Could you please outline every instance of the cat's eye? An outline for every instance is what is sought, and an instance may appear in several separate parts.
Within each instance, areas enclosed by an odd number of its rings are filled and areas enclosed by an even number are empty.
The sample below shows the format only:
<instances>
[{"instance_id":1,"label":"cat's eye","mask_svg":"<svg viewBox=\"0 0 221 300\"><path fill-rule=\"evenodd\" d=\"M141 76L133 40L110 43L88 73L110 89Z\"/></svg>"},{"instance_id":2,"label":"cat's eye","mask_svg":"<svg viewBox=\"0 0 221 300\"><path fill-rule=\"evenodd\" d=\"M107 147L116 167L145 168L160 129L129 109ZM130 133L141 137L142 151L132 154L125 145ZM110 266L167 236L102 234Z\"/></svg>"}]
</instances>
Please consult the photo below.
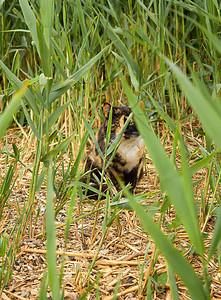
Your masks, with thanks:
<instances>
[{"instance_id":1,"label":"cat's eye","mask_svg":"<svg viewBox=\"0 0 221 300\"><path fill-rule=\"evenodd\" d=\"M117 122L116 121L115 126L119 126L119 123Z\"/></svg>"}]
</instances>

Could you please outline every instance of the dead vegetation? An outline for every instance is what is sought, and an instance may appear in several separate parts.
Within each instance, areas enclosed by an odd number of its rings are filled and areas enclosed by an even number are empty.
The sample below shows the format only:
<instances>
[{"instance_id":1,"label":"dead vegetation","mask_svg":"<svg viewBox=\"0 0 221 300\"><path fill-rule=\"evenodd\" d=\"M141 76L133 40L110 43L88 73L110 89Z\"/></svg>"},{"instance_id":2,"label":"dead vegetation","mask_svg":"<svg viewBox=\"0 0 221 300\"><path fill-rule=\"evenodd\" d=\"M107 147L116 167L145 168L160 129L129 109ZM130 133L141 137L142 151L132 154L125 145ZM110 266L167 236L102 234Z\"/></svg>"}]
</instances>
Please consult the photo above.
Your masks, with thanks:
<instances>
[{"instance_id":1,"label":"dead vegetation","mask_svg":"<svg viewBox=\"0 0 221 300\"><path fill-rule=\"evenodd\" d=\"M85 293L88 287L92 287L86 299L113 299L114 294L120 299L146 299L146 290L148 279L152 278L151 282L153 290L152 299L172 299L167 273L167 265L164 258L155 246L148 234L144 232L135 212L126 210L120 210L118 216L108 230L98 254L96 252L102 237L102 225L105 214L104 210L99 211L95 219L95 213L91 213L94 207L85 201L82 207L77 199L72 220L76 220L70 225L69 238L66 248L64 250L64 234L68 202L56 217L57 261L58 271L63 265L63 276L62 283L65 299L77 299ZM40 191L35 196L35 209L20 242L15 259L12 277L2 294L2 299L37 299L42 279L47 269L46 252L46 243L44 222L46 197L46 189L43 185ZM183 252L200 277L202 273L202 266L199 258L192 248L184 228L178 219L171 205L161 218L160 212L152 213L156 222L160 222L161 229L167 234L179 250ZM16 223L23 206L28 197L31 173L19 163L15 173L17 179L3 216L1 220L0 235L4 232L8 235ZM158 176L147 154L146 165L146 172L136 191L138 193L148 193L145 202L148 206L159 206L162 202L162 196ZM208 267L209 276L211 276L211 299L221 299L220 282L221 278L218 259L214 256ZM21 136L19 130L9 130L7 134L9 152L12 142L16 142L17 147L23 150L25 138ZM200 190L205 182L205 172L203 168L195 176L194 180L202 179L195 186L195 196L196 202L200 202ZM206 248L209 247L214 228L214 218L210 217L204 231ZM176 278L180 299L190 299L186 288L177 276ZM23 157L23 163L27 166L33 163L31 154L33 145L29 143L28 150ZM172 143L169 136L164 147L169 154L172 150ZM1 176L4 176L5 158L1 153L0 163L1 167ZM93 268L89 273L90 265L95 255L98 255ZM2 141L1 146L2 151L6 141ZM105 203L101 202L100 206L105 208ZM82 215L86 216L82 219L77 219ZM63 160L69 160L67 155ZM189 141L195 147L194 142Z\"/></svg>"}]
</instances>

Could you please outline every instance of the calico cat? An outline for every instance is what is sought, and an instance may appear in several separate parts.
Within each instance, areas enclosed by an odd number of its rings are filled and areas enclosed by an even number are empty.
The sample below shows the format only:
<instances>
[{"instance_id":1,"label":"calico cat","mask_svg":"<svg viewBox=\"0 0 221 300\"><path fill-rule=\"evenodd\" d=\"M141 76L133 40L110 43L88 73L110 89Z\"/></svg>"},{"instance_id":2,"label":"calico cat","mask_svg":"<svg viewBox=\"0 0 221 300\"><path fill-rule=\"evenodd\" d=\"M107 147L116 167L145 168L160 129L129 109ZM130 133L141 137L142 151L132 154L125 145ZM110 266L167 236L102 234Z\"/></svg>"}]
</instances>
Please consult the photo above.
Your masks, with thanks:
<instances>
[{"instance_id":1,"label":"calico cat","mask_svg":"<svg viewBox=\"0 0 221 300\"><path fill-rule=\"evenodd\" d=\"M144 142L137 129L133 119L131 118L120 140L119 146L109 166L105 169L104 173L114 185L119 192L120 186L118 182L119 178L125 185L130 184L131 192L133 192L143 173L143 164ZM97 177L100 181L102 171L103 161L94 144L86 159L85 172L91 170L84 179L84 182L89 182L89 185L99 190L99 184L96 179ZM112 107L112 118L109 143L109 147L120 132L131 112L130 107L124 106L126 107ZM109 116L111 109L111 105L108 103L104 103L103 108L103 112L106 119L99 129L96 136L98 143L103 154L105 153L106 143L106 138ZM93 191L88 190L87 195L92 198L97 198ZM101 189L103 193L109 187L104 183ZM111 154L107 158L107 162L111 155Z\"/></svg>"}]
</instances>

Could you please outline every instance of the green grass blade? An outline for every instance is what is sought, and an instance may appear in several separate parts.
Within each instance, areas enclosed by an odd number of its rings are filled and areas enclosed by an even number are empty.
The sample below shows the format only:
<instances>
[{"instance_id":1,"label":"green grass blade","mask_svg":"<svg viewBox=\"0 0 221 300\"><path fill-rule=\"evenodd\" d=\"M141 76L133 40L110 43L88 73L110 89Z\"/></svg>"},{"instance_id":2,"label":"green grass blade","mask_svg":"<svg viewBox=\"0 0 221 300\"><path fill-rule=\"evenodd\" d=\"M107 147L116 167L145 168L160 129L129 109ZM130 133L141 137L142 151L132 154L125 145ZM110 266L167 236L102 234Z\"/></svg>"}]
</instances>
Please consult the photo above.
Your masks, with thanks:
<instances>
[{"instance_id":1,"label":"green grass blade","mask_svg":"<svg viewBox=\"0 0 221 300\"><path fill-rule=\"evenodd\" d=\"M196 224L198 225L198 218L197 216L195 202L193 189L192 185L190 169L187 160L185 149L185 145L183 139L180 139L180 153L181 159L182 175L181 180L183 181L183 185L185 193L185 195L183 200L186 201L184 205L185 205L186 203L190 210L190 215L186 216L186 222L189 218L189 222L195 225ZM203 241L200 235L199 237L200 241L203 249ZM200 231L198 226L197 229L199 229L195 233L195 235L199 234Z\"/></svg>"},{"instance_id":2,"label":"green grass blade","mask_svg":"<svg viewBox=\"0 0 221 300\"><path fill-rule=\"evenodd\" d=\"M167 123L171 129L175 134L176 131L176 125L172 119L170 117L163 109L159 104L150 94L150 93L147 92L148 96L148 97L151 101L157 110L158 112Z\"/></svg>"},{"instance_id":3,"label":"green grass blade","mask_svg":"<svg viewBox=\"0 0 221 300\"><path fill-rule=\"evenodd\" d=\"M89 136L89 134L90 133L86 132L82 139L79 150L78 149L78 154L73 166L71 169L70 176L71 174L71 178L75 177L78 171L79 166L81 159L82 158L85 147L86 144Z\"/></svg>"},{"instance_id":4,"label":"green grass blade","mask_svg":"<svg viewBox=\"0 0 221 300\"><path fill-rule=\"evenodd\" d=\"M50 162L49 161L49 166L47 174L47 193L46 214L46 226L47 248L47 256L48 272L49 282L51 287L52 297L55 300L60 300L59 280L58 279L57 266L56 259L57 261L56 250L56 243L55 222L54 208L53 193L53 180L52 167Z\"/></svg>"},{"instance_id":5,"label":"green grass blade","mask_svg":"<svg viewBox=\"0 0 221 300\"><path fill-rule=\"evenodd\" d=\"M131 81L136 91L139 87L139 84L135 75L136 74L139 79L139 75L140 71L138 66L130 53L124 44L120 39L111 26L103 17L101 20L104 27L107 31L114 44L123 57L124 57L127 64L129 73L131 78Z\"/></svg>"},{"instance_id":6,"label":"green grass blade","mask_svg":"<svg viewBox=\"0 0 221 300\"><path fill-rule=\"evenodd\" d=\"M73 212L76 199L77 195L78 187L79 185L78 178L74 183L73 189L71 195L71 197L68 209L66 224L65 231L65 243L67 243L68 239L69 232L70 226L72 219Z\"/></svg>"},{"instance_id":7,"label":"green grass blade","mask_svg":"<svg viewBox=\"0 0 221 300\"><path fill-rule=\"evenodd\" d=\"M83 115L82 117L87 130L89 133L91 137L92 138L96 148L101 158L104 159L104 156L99 145L95 135L93 131L93 130L90 125L84 117Z\"/></svg>"},{"instance_id":8,"label":"green grass blade","mask_svg":"<svg viewBox=\"0 0 221 300\"><path fill-rule=\"evenodd\" d=\"M51 39L53 47L56 52L58 57L59 57L60 61L65 68L68 69L70 68L70 66L67 61L67 59L64 54L63 51L63 50L55 39L52 36L52 39Z\"/></svg>"},{"instance_id":9,"label":"green grass blade","mask_svg":"<svg viewBox=\"0 0 221 300\"><path fill-rule=\"evenodd\" d=\"M125 123L121 129L119 133L111 144L109 148L107 150L107 156L109 156L118 146L121 138L129 123L132 117L132 114L130 114Z\"/></svg>"},{"instance_id":10,"label":"green grass blade","mask_svg":"<svg viewBox=\"0 0 221 300\"><path fill-rule=\"evenodd\" d=\"M49 117L49 128L53 128L52 127L58 119L67 108L70 104L70 101L67 102L61 106L55 109L51 115ZM46 123L44 123L43 126L43 134L45 133L46 129Z\"/></svg>"},{"instance_id":11,"label":"green grass blade","mask_svg":"<svg viewBox=\"0 0 221 300\"><path fill-rule=\"evenodd\" d=\"M37 34L36 23L36 18L27 0L19 0L20 5L25 19L25 21L31 33L31 35L36 46L39 53L39 46Z\"/></svg>"},{"instance_id":12,"label":"green grass blade","mask_svg":"<svg viewBox=\"0 0 221 300\"><path fill-rule=\"evenodd\" d=\"M104 48L95 56L87 63L85 65L72 75L66 80L64 82L54 85L53 86L51 90L50 97L50 103L57 99L58 98L81 79L83 75L90 71L90 70L93 66L102 56L110 47L112 45L109 45Z\"/></svg>"},{"instance_id":13,"label":"green grass blade","mask_svg":"<svg viewBox=\"0 0 221 300\"><path fill-rule=\"evenodd\" d=\"M176 283L176 281L173 270L168 262L168 274L170 285L171 292L172 294L172 299L175 300L179 300L179 296L178 289Z\"/></svg>"},{"instance_id":14,"label":"green grass blade","mask_svg":"<svg viewBox=\"0 0 221 300\"><path fill-rule=\"evenodd\" d=\"M138 2L139 4L146 13L149 18L154 22L155 26L158 26L157 29L159 29L158 23L158 22L155 15L150 9L146 7L144 3L140 0L137 0L137 4Z\"/></svg>"},{"instance_id":15,"label":"green grass blade","mask_svg":"<svg viewBox=\"0 0 221 300\"><path fill-rule=\"evenodd\" d=\"M23 86L21 90L15 93L15 94L12 99L9 103L7 107L0 116L0 129L1 127L0 134L0 140L1 140L10 124L16 111L22 97L23 97L26 90L26 86Z\"/></svg>"},{"instance_id":16,"label":"green grass blade","mask_svg":"<svg viewBox=\"0 0 221 300\"><path fill-rule=\"evenodd\" d=\"M36 25L38 38L39 42L39 53L40 55L43 72L46 77L50 77L51 75L51 56L48 48L47 47L43 32L42 33L42 28L40 24L37 19Z\"/></svg>"},{"instance_id":17,"label":"green grass blade","mask_svg":"<svg viewBox=\"0 0 221 300\"><path fill-rule=\"evenodd\" d=\"M39 293L38 300L46 300L48 299L47 294L47 289L48 285L47 278L47 274L44 274L43 277L41 284Z\"/></svg>"},{"instance_id":18,"label":"green grass blade","mask_svg":"<svg viewBox=\"0 0 221 300\"><path fill-rule=\"evenodd\" d=\"M215 226L214 232L210 247L208 257L208 263L212 257L212 256L217 248L217 245L220 243L221 239L221 205L218 209L218 213L216 221Z\"/></svg>"},{"instance_id":19,"label":"green grass blade","mask_svg":"<svg viewBox=\"0 0 221 300\"><path fill-rule=\"evenodd\" d=\"M24 103L22 101L21 105L22 104L23 111L27 121L32 131L37 138L39 141L40 139L40 135L38 131L36 129L33 121L32 120L27 108L26 107Z\"/></svg>"},{"instance_id":20,"label":"green grass blade","mask_svg":"<svg viewBox=\"0 0 221 300\"><path fill-rule=\"evenodd\" d=\"M0 61L0 65L4 72L5 72L6 76L12 85L16 90L20 90L24 85L24 83L17 78L6 66L2 61L1 59ZM24 95L26 100L32 109L35 114L39 114L39 110L34 97L30 90L27 87Z\"/></svg>"},{"instance_id":21,"label":"green grass blade","mask_svg":"<svg viewBox=\"0 0 221 300\"><path fill-rule=\"evenodd\" d=\"M191 176L195 174L197 172L204 167L206 167L211 161L214 157L214 156L218 154L217 153L216 151L211 154L207 156L206 157L201 159L191 166L190 167L190 172Z\"/></svg>"},{"instance_id":22,"label":"green grass blade","mask_svg":"<svg viewBox=\"0 0 221 300\"><path fill-rule=\"evenodd\" d=\"M206 130L210 136L215 142L219 150L221 150L221 130L220 132L221 124L221 104L218 100L214 100L207 94L203 88L203 90L198 87L194 86L191 82L180 70L175 64L165 57L164 59L171 68L176 76L179 83L182 88L185 95L187 96L188 100L204 126Z\"/></svg>"},{"instance_id":23,"label":"green grass blade","mask_svg":"<svg viewBox=\"0 0 221 300\"><path fill-rule=\"evenodd\" d=\"M41 60L42 62L42 66L45 76L50 77L52 76L52 65L51 61L52 47L52 43L51 39L52 33L52 29L54 13L54 1L52 0L40 0L41 14L41 23L42 27L37 21L37 32L39 44L39 48Z\"/></svg>"},{"instance_id":24,"label":"green grass blade","mask_svg":"<svg viewBox=\"0 0 221 300\"><path fill-rule=\"evenodd\" d=\"M44 155L41 159L41 161L45 163L48 162L55 156L60 152L64 150L68 145L73 137L73 135L71 135L62 142L60 143L50 151Z\"/></svg>"},{"instance_id":25,"label":"green grass blade","mask_svg":"<svg viewBox=\"0 0 221 300\"><path fill-rule=\"evenodd\" d=\"M81 2L82 1L78 0L76 2L78 14L79 21L81 28L83 34L81 34L85 37L87 35L87 31L85 22L84 13L82 7Z\"/></svg>"},{"instance_id":26,"label":"green grass blade","mask_svg":"<svg viewBox=\"0 0 221 300\"><path fill-rule=\"evenodd\" d=\"M189 190L186 190L183 180L179 173L175 171L173 164L167 155L149 124L143 112L137 102L136 98L129 87L125 80L121 78L127 97L129 103L132 108L138 129L142 136L150 156L152 160L155 165L160 177L161 185L167 192L170 200L174 205L177 211L181 217L186 230L197 252L203 255L204 251L204 247L198 224L198 219L196 213L194 199L190 202L188 198L189 194Z\"/></svg>"},{"instance_id":27,"label":"green grass blade","mask_svg":"<svg viewBox=\"0 0 221 300\"><path fill-rule=\"evenodd\" d=\"M170 241L155 223L150 216L137 201L134 200L133 196L127 194L129 199L132 207L136 212L143 226L145 231L150 234L160 251L162 252L166 259L173 269L178 275L187 287L191 296L191 299L196 300L202 299L207 299L204 292L203 287L199 278L196 274L193 268L189 263L176 248L174 248Z\"/></svg>"},{"instance_id":28,"label":"green grass blade","mask_svg":"<svg viewBox=\"0 0 221 300\"><path fill-rule=\"evenodd\" d=\"M51 41L52 29L54 13L54 1L52 0L40 0L41 14L41 20L43 28L45 42L50 56L51 52Z\"/></svg>"}]
</instances>

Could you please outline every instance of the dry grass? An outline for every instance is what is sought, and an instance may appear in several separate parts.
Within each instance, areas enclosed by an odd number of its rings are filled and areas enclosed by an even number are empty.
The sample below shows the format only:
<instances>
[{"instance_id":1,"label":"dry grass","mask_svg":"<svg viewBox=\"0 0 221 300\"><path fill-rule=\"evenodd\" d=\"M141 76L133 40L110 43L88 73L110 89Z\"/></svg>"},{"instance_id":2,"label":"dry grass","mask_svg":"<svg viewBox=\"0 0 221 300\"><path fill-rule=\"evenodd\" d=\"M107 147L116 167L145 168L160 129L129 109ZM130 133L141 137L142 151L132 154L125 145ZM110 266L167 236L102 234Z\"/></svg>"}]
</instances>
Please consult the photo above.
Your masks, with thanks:
<instances>
[{"instance_id":1,"label":"dry grass","mask_svg":"<svg viewBox=\"0 0 221 300\"><path fill-rule=\"evenodd\" d=\"M114 222L109 229L93 269L89 277L89 283L96 282L96 278L100 273L99 287L96 283L86 299L95 299L95 295L99 291L101 299L112 299L116 285L120 277L120 287L117 295L119 299L146 299L146 296L142 295L142 290L148 277L157 272L158 276L168 270L165 260L158 252L147 233L143 232L142 228L134 212L123 210L119 213L118 222ZM89 266L94 256L102 235L102 223L104 216L103 211L99 212L95 230L93 230L94 224L94 214L72 223L69 234L69 239L65 253L63 252L66 215L66 206L59 213L56 219L57 233L57 262L59 268L64 257L63 285L65 292L65 299L76 299L86 291L88 282L87 277ZM8 285L3 291L2 299L37 299L43 275L46 270L46 243L44 225L44 219L46 196L44 185L35 197L36 205L33 213L32 224L29 223L21 243L16 258L13 275ZM24 202L28 197L31 174L28 170L23 170L22 166L18 164L18 174L22 171L22 178L18 178L2 219L0 229L0 236L5 230L9 233L18 218L18 208L22 208ZM202 275L202 268L199 257L187 249L190 243L182 225L176 231L167 229L166 224L171 224L175 217L175 213L171 207L165 215L165 219L162 229L169 235L174 234L174 242L181 251L181 246L187 250L186 258L193 266L198 274ZM161 201L160 187L155 169L147 157L147 166L146 173L137 189L137 193L146 192L151 196L145 204L151 205L156 200ZM13 141L21 150L24 146L24 142L28 142L28 150L23 157L23 162L31 165L33 159L31 154L34 147L34 141L31 145L29 135L20 139L18 130L11 130L7 132L9 151ZM211 292L212 299L221 299L220 274L218 262L214 258L209 265L209 273L212 279ZM160 285L153 293L153 299L172 299L168 282L163 289ZM214 227L214 219L210 218L205 231L208 235L204 245L209 248L211 238ZM177 277L177 282L180 299L190 299L184 286ZM204 180L195 188L196 200L200 202L200 185L204 185ZM165 147L169 154L172 150L172 140L168 136ZM82 215L78 202L72 218L74 219ZM83 206L83 214L92 211L92 206L85 202ZM206 171L202 170L196 174L196 179L204 178ZM0 162L1 170L4 170L4 155L1 155ZM186 137L188 140L189 124L186 124L185 129L187 133ZM149 243L149 248L145 259L145 252ZM153 218L158 221L159 213ZM38 208L40 212L38 218L36 215ZM5 142L4 139L1 144L1 150ZM66 156L64 160L69 161ZM142 273L143 264L144 268Z\"/></svg>"}]
</instances>

